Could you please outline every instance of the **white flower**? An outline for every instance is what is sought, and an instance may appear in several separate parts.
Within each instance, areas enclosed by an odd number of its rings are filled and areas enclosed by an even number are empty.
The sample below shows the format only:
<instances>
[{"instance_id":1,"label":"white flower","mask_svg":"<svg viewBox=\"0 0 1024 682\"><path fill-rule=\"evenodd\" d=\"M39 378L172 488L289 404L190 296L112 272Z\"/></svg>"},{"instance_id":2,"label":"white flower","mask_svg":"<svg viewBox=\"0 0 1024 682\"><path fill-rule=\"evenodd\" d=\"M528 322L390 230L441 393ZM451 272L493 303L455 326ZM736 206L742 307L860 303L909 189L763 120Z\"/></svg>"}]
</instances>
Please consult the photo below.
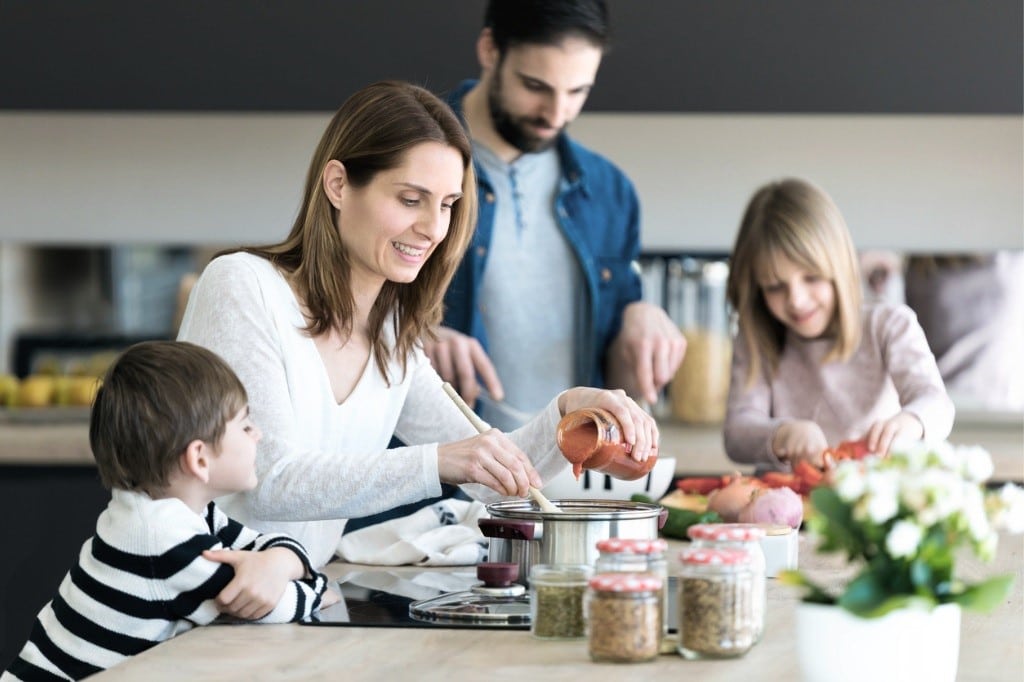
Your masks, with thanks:
<instances>
[{"instance_id":1,"label":"white flower","mask_svg":"<svg viewBox=\"0 0 1024 682\"><path fill-rule=\"evenodd\" d=\"M942 468L959 473L961 470L961 464L962 456L954 446L947 441L930 444L932 454Z\"/></svg>"},{"instance_id":2,"label":"white flower","mask_svg":"<svg viewBox=\"0 0 1024 682\"><path fill-rule=\"evenodd\" d=\"M992 533L992 527L989 522L985 506L985 499L981 489L977 484L967 483L963 487L963 506L961 512L963 519L970 537L976 541L980 541Z\"/></svg>"},{"instance_id":3,"label":"white flower","mask_svg":"<svg viewBox=\"0 0 1024 682\"><path fill-rule=\"evenodd\" d=\"M1024 489L1012 484L1007 483L1000 489L996 495L991 496L993 525L997 528L1013 533L1024 533Z\"/></svg>"},{"instance_id":4,"label":"white flower","mask_svg":"<svg viewBox=\"0 0 1024 682\"><path fill-rule=\"evenodd\" d=\"M900 480L901 498L905 506L914 512L920 524L927 528L947 518L961 509L963 504L963 481L959 474L939 468L928 468L917 474L905 475Z\"/></svg>"},{"instance_id":5,"label":"white flower","mask_svg":"<svg viewBox=\"0 0 1024 682\"><path fill-rule=\"evenodd\" d=\"M983 448L979 446L961 447L960 450L963 463L963 474L967 480L980 483L989 479L992 475L994 471L994 466L990 454Z\"/></svg>"},{"instance_id":6,"label":"white flower","mask_svg":"<svg viewBox=\"0 0 1024 682\"><path fill-rule=\"evenodd\" d=\"M976 554L984 561L991 561L994 559L998 543L998 533L993 530L990 534L976 542L975 547Z\"/></svg>"},{"instance_id":7,"label":"white flower","mask_svg":"<svg viewBox=\"0 0 1024 682\"><path fill-rule=\"evenodd\" d=\"M859 462L852 460L844 460L832 471L832 485L840 499L846 502L851 502L859 498L865 491L865 480L863 467Z\"/></svg>"},{"instance_id":8,"label":"white flower","mask_svg":"<svg viewBox=\"0 0 1024 682\"><path fill-rule=\"evenodd\" d=\"M923 529L916 524L905 520L900 520L895 523L886 538L885 542L888 553L894 558L912 557L916 554L923 535Z\"/></svg>"},{"instance_id":9,"label":"white flower","mask_svg":"<svg viewBox=\"0 0 1024 682\"><path fill-rule=\"evenodd\" d=\"M898 511L898 494L899 484L898 471L892 470L869 470L865 478L866 493L854 512L855 517L860 513L860 518L867 517L874 523L879 525L894 517Z\"/></svg>"}]
</instances>

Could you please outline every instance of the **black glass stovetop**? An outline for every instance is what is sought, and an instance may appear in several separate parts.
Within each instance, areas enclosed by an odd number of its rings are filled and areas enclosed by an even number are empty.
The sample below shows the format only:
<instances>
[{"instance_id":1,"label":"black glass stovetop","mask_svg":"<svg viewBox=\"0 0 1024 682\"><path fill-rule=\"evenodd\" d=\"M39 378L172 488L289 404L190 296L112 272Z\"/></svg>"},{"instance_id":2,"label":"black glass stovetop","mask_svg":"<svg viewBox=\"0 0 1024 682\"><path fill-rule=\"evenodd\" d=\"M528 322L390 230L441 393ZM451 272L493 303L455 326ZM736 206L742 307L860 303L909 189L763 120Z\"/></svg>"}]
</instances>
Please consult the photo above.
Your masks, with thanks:
<instances>
[{"instance_id":1,"label":"black glass stovetop","mask_svg":"<svg viewBox=\"0 0 1024 682\"><path fill-rule=\"evenodd\" d=\"M516 630L529 630L529 623L520 623L497 625L479 622L467 623L417 620L410 615L409 606L414 602L456 592L462 592L479 583L474 565L442 571L436 569L410 572L408 566L395 570L377 567L368 567L362 571L355 571L332 583L331 587L341 594L342 599L338 604L320 611L300 623L307 626L432 628L456 628ZM673 601L676 588L676 578L669 578L669 604ZM670 608L669 621L670 632L675 630L675 610Z\"/></svg>"}]
</instances>

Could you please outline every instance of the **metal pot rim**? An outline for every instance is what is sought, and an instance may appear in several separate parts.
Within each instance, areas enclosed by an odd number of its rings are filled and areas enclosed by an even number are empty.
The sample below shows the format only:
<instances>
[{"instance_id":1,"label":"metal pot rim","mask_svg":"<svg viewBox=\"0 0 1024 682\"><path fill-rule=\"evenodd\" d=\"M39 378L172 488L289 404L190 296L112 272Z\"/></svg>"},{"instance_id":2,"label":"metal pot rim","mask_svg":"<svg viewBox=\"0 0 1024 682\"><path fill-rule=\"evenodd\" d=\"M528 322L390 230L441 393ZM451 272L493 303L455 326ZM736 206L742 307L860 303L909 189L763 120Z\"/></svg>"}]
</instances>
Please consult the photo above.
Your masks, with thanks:
<instances>
[{"instance_id":1,"label":"metal pot rim","mask_svg":"<svg viewBox=\"0 0 1024 682\"><path fill-rule=\"evenodd\" d=\"M560 512L544 512L538 509L532 501L516 499L492 503L486 506L488 513L495 518L507 518L556 522L561 521L591 521L641 519L656 517L661 513L661 506L656 504L621 500L605 500L583 499L551 500L553 504L560 509Z\"/></svg>"}]
</instances>

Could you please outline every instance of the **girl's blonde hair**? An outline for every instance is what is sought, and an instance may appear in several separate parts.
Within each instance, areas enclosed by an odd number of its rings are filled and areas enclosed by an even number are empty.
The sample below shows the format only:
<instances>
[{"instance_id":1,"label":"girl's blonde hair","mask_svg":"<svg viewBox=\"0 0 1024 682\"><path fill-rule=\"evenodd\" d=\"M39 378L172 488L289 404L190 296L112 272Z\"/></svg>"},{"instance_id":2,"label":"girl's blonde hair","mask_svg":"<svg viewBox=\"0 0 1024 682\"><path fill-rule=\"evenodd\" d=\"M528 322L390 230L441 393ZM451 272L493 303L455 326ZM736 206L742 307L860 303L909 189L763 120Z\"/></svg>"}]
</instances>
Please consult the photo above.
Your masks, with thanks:
<instances>
[{"instance_id":1,"label":"girl's blonde hair","mask_svg":"<svg viewBox=\"0 0 1024 682\"><path fill-rule=\"evenodd\" d=\"M759 283L774 271L779 260L784 257L807 271L832 281L836 303L834 315L825 333L836 340L825 360L847 360L858 347L861 335L861 286L857 255L847 226L837 207L827 193L810 182L799 179L785 179L762 186L747 205L732 253L727 291L728 298L739 318L741 338L737 341L746 344L751 360L746 383L753 383L761 371L770 378L777 368L785 339L786 327L768 311Z\"/></svg>"},{"instance_id":2,"label":"girl's blonde hair","mask_svg":"<svg viewBox=\"0 0 1024 682\"><path fill-rule=\"evenodd\" d=\"M335 225L335 211L323 190L322 173L328 162L336 159L344 165L348 182L355 187L366 187L378 173L400 166L411 148L425 142L437 142L453 148L461 155L463 170L462 197L453 204L447 237L437 246L412 283L385 282L369 315L369 334L377 369L389 384L387 365L390 357L383 332L385 324L394 324L397 342L393 352L404 373L410 352L423 336L432 336L442 317L443 296L469 243L476 222L477 196L470 142L460 122L449 106L424 88L397 81L385 81L370 85L353 94L334 115L323 135L310 163L301 208L288 237L282 243L240 249L266 258L291 276L311 319L305 330L314 337L337 327L343 334L350 334L355 305L351 288L349 255Z\"/></svg>"}]
</instances>

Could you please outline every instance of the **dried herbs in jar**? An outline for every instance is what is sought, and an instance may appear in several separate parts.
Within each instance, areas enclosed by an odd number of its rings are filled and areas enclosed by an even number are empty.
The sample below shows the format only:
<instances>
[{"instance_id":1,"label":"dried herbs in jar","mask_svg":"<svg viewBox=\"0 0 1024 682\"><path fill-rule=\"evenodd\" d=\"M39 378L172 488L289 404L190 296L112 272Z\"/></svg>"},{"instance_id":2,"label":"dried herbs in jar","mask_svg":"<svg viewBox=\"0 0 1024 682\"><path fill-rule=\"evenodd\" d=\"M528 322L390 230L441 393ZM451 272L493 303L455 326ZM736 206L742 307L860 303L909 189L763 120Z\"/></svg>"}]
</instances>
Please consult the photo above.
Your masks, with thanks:
<instances>
[{"instance_id":1,"label":"dried herbs in jar","mask_svg":"<svg viewBox=\"0 0 1024 682\"><path fill-rule=\"evenodd\" d=\"M572 639L585 637L584 599L588 581L593 571L589 565L555 565L537 564L530 571L531 633L536 637L546 639Z\"/></svg>"},{"instance_id":2,"label":"dried herbs in jar","mask_svg":"<svg viewBox=\"0 0 1024 682\"><path fill-rule=\"evenodd\" d=\"M717 549L691 548L681 552L680 559L682 566L679 581L679 653L687 658L729 658L743 655L756 643L763 628L763 610L758 603L759 593L757 583L758 576L751 566L751 558L748 552L735 549Z\"/></svg>"},{"instance_id":3,"label":"dried herbs in jar","mask_svg":"<svg viewBox=\"0 0 1024 682\"><path fill-rule=\"evenodd\" d=\"M662 603L663 583L661 577L648 573L630 573L614 572L597 574L590 580L587 600L589 652L591 659L597 662L639 662L652 660L659 655L662 636Z\"/></svg>"}]
</instances>

